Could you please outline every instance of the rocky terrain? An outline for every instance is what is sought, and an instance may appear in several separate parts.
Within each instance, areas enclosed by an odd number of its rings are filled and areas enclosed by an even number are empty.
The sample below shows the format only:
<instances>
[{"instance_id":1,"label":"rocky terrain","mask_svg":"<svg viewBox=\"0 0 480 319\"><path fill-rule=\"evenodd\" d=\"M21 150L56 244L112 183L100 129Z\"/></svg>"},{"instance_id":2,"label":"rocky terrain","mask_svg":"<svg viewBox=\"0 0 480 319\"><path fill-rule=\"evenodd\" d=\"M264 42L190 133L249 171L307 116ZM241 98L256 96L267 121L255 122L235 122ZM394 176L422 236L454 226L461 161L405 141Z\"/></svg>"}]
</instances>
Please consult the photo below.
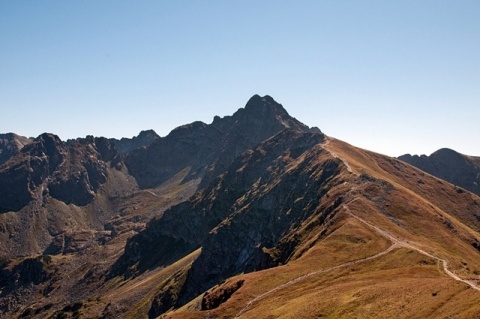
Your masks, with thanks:
<instances>
[{"instance_id":1,"label":"rocky terrain","mask_svg":"<svg viewBox=\"0 0 480 319\"><path fill-rule=\"evenodd\" d=\"M140 188L150 188L155 187L169 179L179 171L185 168L189 169L188 178L201 178L203 187L216 176L225 170L232 161L243 152L286 128L307 132L309 128L297 120L289 116L283 107L268 96L262 98L256 94L249 100L244 108L240 109L232 115L221 118L216 116L212 123L208 125L202 122L196 122L176 128L168 136L157 140L147 148L140 148L131 152L125 161L130 173L134 176Z\"/></svg>"},{"instance_id":2,"label":"rocky terrain","mask_svg":"<svg viewBox=\"0 0 480 319\"><path fill-rule=\"evenodd\" d=\"M310 128L290 116L272 97L255 95L232 116L215 117L211 124L196 122L179 127L163 138L150 131L145 131L135 138L117 140L89 136L64 142L52 133L22 141L0 167L0 316L11 318L291 318L349 317L374 318L398 317L423 318L453 317L474 318L480 311L480 197L396 159L360 149L326 135L316 128Z\"/></svg>"},{"instance_id":3,"label":"rocky terrain","mask_svg":"<svg viewBox=\"0 0 480 319\"><path fill-rule=\"evenodd\" d=\"M400 156L399 159L412 165L428 173L445 180L453 184L480 195L480 157L477 157L461 154L453 150L444 148L433 153L429 156L423 155L420 156L407 154Z\"/></svg>"},{"instance_id":4,"label":"rocky terrain","mask_svg":"<svg viewBox=\"0 0 480 319\"><path fill-rule=\"evenodd\" d=\"M4 163L14 155L18 153L25 145L31 143L32 139L21 136L14 133L8 133L6 134L0 134L0 165Z\"/></svg>"}]
</instances>

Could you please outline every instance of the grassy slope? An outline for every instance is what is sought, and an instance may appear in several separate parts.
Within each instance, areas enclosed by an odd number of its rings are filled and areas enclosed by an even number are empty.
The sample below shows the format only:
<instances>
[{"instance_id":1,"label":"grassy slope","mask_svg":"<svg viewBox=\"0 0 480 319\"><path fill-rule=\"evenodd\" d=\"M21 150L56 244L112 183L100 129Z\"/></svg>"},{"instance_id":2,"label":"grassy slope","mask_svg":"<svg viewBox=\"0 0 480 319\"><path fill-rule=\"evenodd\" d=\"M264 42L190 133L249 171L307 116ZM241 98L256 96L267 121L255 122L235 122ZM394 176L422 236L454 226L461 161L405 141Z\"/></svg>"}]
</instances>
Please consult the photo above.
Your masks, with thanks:
<instances>
[{"instance_id":1,"label":"grassy slope","mask_svg":"<svg viewBox=\"0 0 480 319\"><path fill-rule=\"evenodd\" d=\"M419 246L436 253L448 259L454 269L461 274L468 276L473 276L475 271L480 274L480 263L478 251L471 244L475 241L480 241L480 223L476 216L480 216L480 197L468 192L460 192L452 185L425 173L409 165L388 157L358 149L339 141L334 141L327 146L332 147L337 154L349 163L352 168L359 173L366 172L376 177L387 181L394 185L394 189L388 196L389 205L386 209L390 219L385 218L385 214L370 214L375 208L367 209L364 217L373 218L377 224L397 232L402 236L416 242ZM364 193L369 191L360 187L358 193ZM362 205L366 201L360 201L351 205ZM395 224L402 226L397 228Z\"/></svg>"},{"instance_id":2,"label":"grassy slope","mask_svg":"<svg viewBox=\"0 0 480 319\"><path fill-rule=\"evenodd\" d=\"M453 280L445 275L437 261L411 250L400 248L377 258L324 272L317 273L284 288L277 290L254 303L239 318L401 318L423 318L453 315L459 315L463 318L475 318L474 314L480 312L479 292ZM209 311L186 311L182 309L175 314L164 316L168 318L203 318L207 315L220 318L232 318L239 314L247 303L258 296L267 293L276 287L298 277L350 261L373 256L389 247L389 242L351 217L346 217L344 221L340 221L343 225L299 259L280 267L240 276L231 280L244 279L245 283L229 300L217 309Z\"/></svg>"},{"instance_id":3,"label":"grassy slope","mask_svg":"<svg viewBox=\"0 0 480 319\"><path fill-rule=\"evenodd\" d=\"M112 304L123 309L122 318L141 318L147 313L151 306L152 299L158 292L162 285L178 272L183 269L187 269L200 253L200 248L187 256L172 264L164 268L158 268L126 282L122 282L118 287L108 287L104 294L100 293L103 302ZM96 314L91 317L95 318Z\"/></svg>"},{"instance_id":4,"label":"grassy slope","mask_svg":"<svg viewBox=\"0 0 480 319\"><path fill-rule=\"evenodd\" d=\"M246 282L229 300L216 309L208 311L198 311L198 300L164 317L169 318L232 318L239 314L241 318L443 318L451 317L475 318L480 311L480 292L446 275L440 261L408 248L397 248L383 255L353 264L344 263L375 255L387 249L391 245L390 241L351 216L344 209L335 219L335 231L315 245L299 258L284 266L239 276L228 281L224 285L242 278ZM472 242L480 239L478 221L473 217L480 212L474 202L480 202L478 197L467 192L457 192L454 186L419 171L387 157L358 149L340 141L332 140L325 147L347 163L355 175L365 174L388 182L393 187L387 191L372 183L352 183L349 194L345 202L351 212L356 215L423 250L448 261L448 268L465 279L480 279L480 263L479 252L472 246ZM248 302L264 295L246 308Z\"/></svg>"}]
</instances>

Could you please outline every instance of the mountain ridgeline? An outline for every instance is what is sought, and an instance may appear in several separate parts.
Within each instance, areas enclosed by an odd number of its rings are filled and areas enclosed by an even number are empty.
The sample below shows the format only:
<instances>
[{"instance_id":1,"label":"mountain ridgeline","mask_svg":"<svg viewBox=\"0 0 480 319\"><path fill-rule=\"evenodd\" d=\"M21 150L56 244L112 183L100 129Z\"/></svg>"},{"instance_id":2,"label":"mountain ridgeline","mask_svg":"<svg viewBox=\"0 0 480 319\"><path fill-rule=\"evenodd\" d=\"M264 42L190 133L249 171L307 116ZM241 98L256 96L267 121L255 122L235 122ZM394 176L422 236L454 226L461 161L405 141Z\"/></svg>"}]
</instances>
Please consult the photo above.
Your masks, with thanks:
<instances>
[{"instance_id":1,"label":"mountain ridgeline","mask_svg":"<svg viewBox=\"0 0 480 319\"><path fill-rule=\"evenodd\" d=\"M429 318L454 316L473 319L479 313L480 279L480 196L432 176L400 160L360 149L325 135L317 128L310 128L289 115L272 97L255 95L231 116L215 116L211 124L196 122L179 127L163 138L150 129L131 139L111 139L90 136L64 142L57 136L45 133L36 138L24 138L11 133L0 136L0 316L30 318L241 318L396 317ZM479 174L472 166L478 158L450 154L453 160L463 159L462 174ZM443 164L428 164L422 156L421 160L441 172L449 172ZM462 181L475 185L476 181L465 177ZM458 175L458 171L452 171L443 178Z\"/></svg>"},{"instance_id":2,"label":"mountain ridgeline","mask_svg":"<svg viewBox=\"0 0 480 319\"><path fill-rule=\"evenodd\" d=\"M453 150L444 148L433 153L429 156L423 155L420 156L407 154L400 156L399 159L412 165L426 172L472 192L480 196L480 157L469 156L461 154Z\"/></svg>"},{"instance_id":3,"label":"mountain ridgeline","mask_svg":"<svg viewBox=\"0 0 480 319\"><path fill-rule=\"evenodd\" d=\"M289 116L283 107L268 96L262 97L255 95L249 100L244 108L239 110L232 115L221 118L216 116L210 126L200 121L176 128L166 137L155 141L150 147L137 149L127 156L125 161L130 173L135 177L138 184L141 188L151 188L159 185L167 180L184 168L189 168L188 178L201 178L203 187L207 185L214 177L225 170L236 157L246 150L255 146L259 143L285 129L290 129L302 132L309 132L309 128L297 120Z\"/></svg>"}]
</instances>

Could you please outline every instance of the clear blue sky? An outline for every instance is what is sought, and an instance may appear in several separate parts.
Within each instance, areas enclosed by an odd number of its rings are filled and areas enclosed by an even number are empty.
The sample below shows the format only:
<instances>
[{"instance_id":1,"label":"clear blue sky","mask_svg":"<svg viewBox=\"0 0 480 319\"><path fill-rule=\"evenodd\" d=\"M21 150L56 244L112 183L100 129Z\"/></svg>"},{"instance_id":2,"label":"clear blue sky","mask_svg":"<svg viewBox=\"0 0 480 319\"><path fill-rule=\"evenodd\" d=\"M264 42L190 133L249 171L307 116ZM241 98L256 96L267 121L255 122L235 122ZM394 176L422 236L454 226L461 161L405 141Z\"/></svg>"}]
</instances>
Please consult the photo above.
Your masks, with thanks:
<instances>
[{"instance_id":1,"label":"clear blue sky","mask_svg":"<svg viewBox=\"0 0 480 319\"><path fill-rule=\"evenodd\" d=\"M229 115L244 105L253 94L270 95L283 105L291 115L310 126L317 126L326 134L367 149L394 156L405 153L428 154L444 146L471 155L480 155L480 1L421 1L417 0L385 1L104 1L16 1L0 0L0 132L15 132L21 135L36 136L44 132L52 132L64 139L86 136L131 137L146 129L152 129L163 136L176 126L198 120L210 123L215 115Z\"/></svg>"}]
</instances>

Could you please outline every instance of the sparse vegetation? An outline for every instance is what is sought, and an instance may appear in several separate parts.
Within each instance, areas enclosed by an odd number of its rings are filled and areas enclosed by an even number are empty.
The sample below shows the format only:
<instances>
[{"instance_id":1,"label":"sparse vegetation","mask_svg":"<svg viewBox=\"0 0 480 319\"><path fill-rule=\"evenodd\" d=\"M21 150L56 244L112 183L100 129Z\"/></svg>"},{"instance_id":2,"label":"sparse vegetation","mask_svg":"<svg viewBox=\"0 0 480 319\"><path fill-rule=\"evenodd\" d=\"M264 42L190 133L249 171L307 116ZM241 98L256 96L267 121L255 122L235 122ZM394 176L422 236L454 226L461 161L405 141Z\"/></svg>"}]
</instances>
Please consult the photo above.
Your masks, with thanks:
<instances>
[{"instance_id":1,"label":"sparse vegetation","mask_svg":"<svg viewBox=\"0 0 480 319\"><path fill-rule=\"evenodd\" d=\"M1 269L7 266L11 261L9 258L5 257L0 257L0 269Z\"/></svg>"}]
</instances>

